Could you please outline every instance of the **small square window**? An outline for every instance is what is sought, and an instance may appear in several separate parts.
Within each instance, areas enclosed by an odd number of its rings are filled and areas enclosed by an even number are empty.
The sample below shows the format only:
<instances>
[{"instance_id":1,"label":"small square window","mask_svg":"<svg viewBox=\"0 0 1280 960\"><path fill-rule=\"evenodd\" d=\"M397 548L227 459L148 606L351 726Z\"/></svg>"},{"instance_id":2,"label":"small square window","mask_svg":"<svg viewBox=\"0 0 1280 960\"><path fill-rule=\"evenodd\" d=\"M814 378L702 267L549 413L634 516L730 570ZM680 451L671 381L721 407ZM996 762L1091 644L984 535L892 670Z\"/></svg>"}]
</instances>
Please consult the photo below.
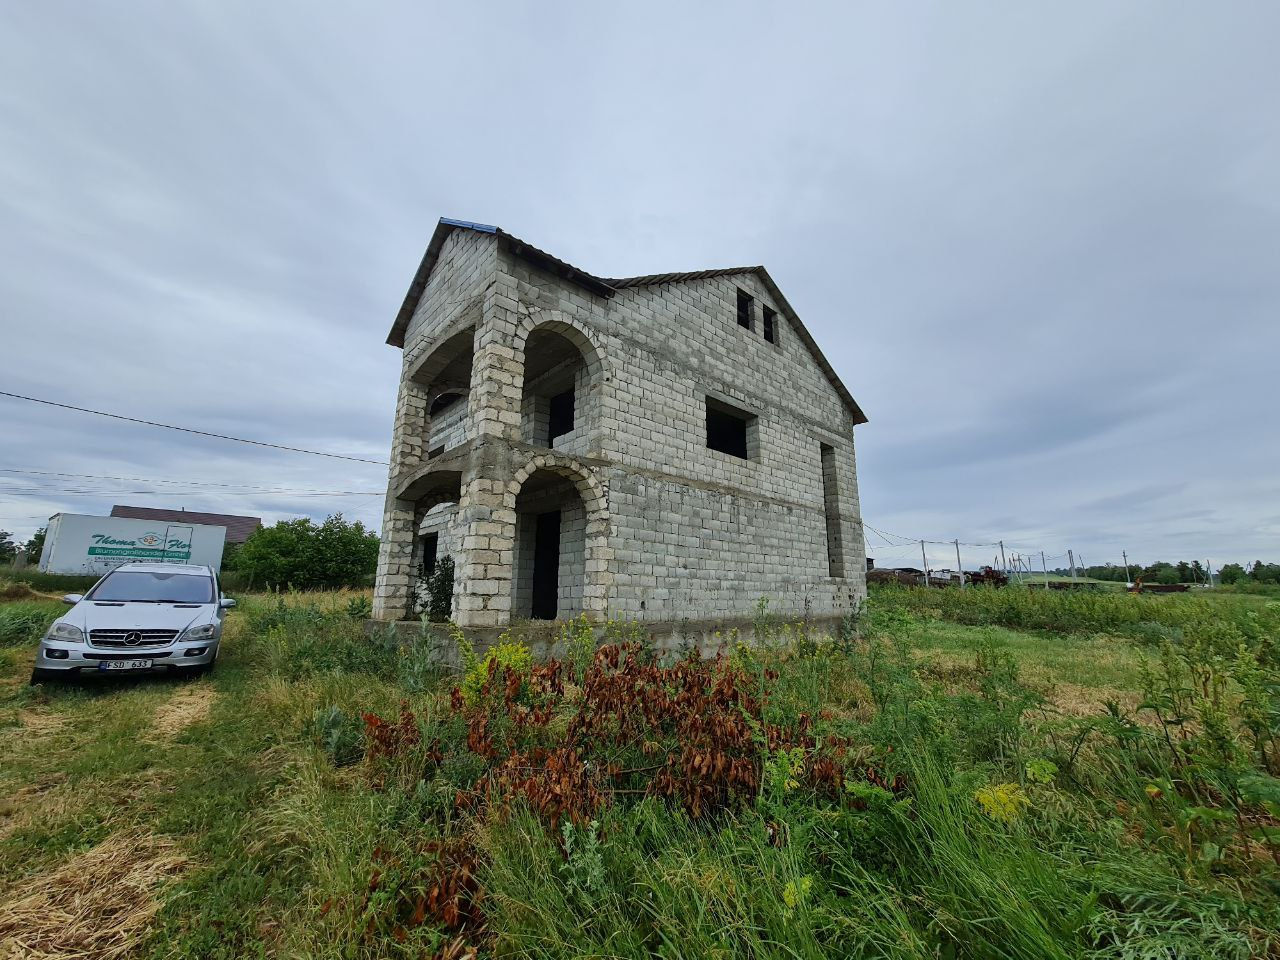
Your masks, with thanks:
<instances>
[{"instance_id":1,"label":"small square window","mask_svg":"<svg viewBox=\"0 0 1280 960\"><path fill-rule=\"evenodd\" d=\"M754 299L751 295L740 289L737 292L737 321L738 325L749 330L753 328L752 316Z\"/></svg>"},{"instance_id":2,"label":"small square window","mask_svg":"<svg viewBox=\"0 0 1280 960\"><path fill-rule=\"evenodd\" d=\"M757 442L757 416L707 396L706 401L706 448L743 459L755 459L754 453Z\"/></svg>"},{"instance_id":3,"label":"small square window","mask_svg":"<svg viewBox=\"0 0 1280 960\"><path fill-rule=\"evenodd\" d=\"M775 345L778 343L777 312L767 306L762 306L762 323L764 339L768 342Z\"/></svg>"}]
</instances>

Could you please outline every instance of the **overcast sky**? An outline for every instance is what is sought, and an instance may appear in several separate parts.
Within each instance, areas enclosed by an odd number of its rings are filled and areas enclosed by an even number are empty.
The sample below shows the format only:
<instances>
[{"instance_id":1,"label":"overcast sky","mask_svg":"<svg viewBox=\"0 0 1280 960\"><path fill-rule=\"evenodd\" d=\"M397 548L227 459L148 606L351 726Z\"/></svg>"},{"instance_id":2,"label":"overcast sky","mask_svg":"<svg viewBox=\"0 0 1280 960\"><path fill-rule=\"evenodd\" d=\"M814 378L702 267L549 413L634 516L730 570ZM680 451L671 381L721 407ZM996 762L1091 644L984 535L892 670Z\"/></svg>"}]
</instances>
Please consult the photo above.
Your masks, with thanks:
<instances>
[{"instance_id":1,"label":"overcast sky","mask_svg":"<svg viewBox=\"0 0 1280 960\"><path fill-rule=\"evenodd\" d=\"M492 223L600 276L765 263L871 420L856 432L864 520L895 537L992 542L1053 558L1073 547L1089 563L1130 559L1280 560L1280 449L1275 422L1280 345L1280 11L1276 3L864 4L399 4L40 0L0 4L0 389L238 436L382 460L388 455L399 355L383 341L439 215ZM386 468L272 451L0 399L0 526L25 538L54 511L101 513L117 502L259 514L268 520L340 510L377 527ZM885 565L919 558L868 533L869 553ZM124 482L19 474L16 469L144 479ZM930 562L946 566L949 548L931 547ZM992 550L973 547L965 562L990 560Z\"/></svg>"}]
</instances>

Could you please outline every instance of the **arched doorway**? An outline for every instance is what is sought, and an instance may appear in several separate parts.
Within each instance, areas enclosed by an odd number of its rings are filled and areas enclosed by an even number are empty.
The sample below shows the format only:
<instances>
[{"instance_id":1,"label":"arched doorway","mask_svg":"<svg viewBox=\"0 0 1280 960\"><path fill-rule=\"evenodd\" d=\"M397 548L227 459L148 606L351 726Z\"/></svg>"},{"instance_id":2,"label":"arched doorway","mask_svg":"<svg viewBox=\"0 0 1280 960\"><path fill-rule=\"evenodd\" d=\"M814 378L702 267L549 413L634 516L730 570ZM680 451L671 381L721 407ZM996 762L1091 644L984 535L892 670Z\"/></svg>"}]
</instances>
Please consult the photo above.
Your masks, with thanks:
<instances>
[{"instance_id":1,"label":"arched doorway","mask_svg":"<svg viewBox=\"0 0 1280 960\"><path fill-rule=\"evenodd\" d=\"M583 614L595 620L606 612L609 577L608 515L606 491L595 477L570 458L540 454L514 475L504 502L515 514L511 610L512 618L563 619Z\"/></svg>"},{"instance_id":2,"label":"arched doorway","mask_svg":"<svg viewBox=\"0 0 1280 960\"><path fill-rule=\"evenodd\" d=\"M409 564L409 595L403 615L410 620L425 612L427 582L442 556L457 557L461 552L463 533L458 517L458 503L460 499L461 473L455 470L439 470L427 465L406 479L398 491L399 501L411 506L413 531Z\"/></svg>"},{"instance_id":3,"label":"arched doorway","mask_svg":"<svg viewBox=\"0 0 1280 960\"><path fill-rule=\"evenodd\" d=\"M599 398L601 365L596 349L585 335L575 327L561 321L546 321L530 329L523 341L524 372L521 409L521 439L534 446L561 449L571 446L577 439L590 437L595 430Z\"/></svg>"}]
</instances>

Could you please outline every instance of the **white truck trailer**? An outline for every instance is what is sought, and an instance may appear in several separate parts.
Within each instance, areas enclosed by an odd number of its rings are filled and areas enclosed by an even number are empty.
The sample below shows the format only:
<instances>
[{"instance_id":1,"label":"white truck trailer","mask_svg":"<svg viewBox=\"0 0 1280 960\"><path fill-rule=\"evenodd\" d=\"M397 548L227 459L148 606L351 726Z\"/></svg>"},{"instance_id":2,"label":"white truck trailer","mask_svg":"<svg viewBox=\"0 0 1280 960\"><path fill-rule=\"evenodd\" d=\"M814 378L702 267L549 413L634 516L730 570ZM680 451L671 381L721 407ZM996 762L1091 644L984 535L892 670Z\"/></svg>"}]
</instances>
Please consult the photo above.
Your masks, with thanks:
<instances>
[{"instance_id":1,"label":"white truck trailer","mask_svg":"<svg viewBox=\"0 0 1280 960\"><path fill-rule=\"evenodd\" d=\"M50 518L38 568L42 572L60 574L104 574L123 562L149 561L206 565L216 572L220 568L226 535L225 526L59 513Z\"/></svg>"}]
</instances>

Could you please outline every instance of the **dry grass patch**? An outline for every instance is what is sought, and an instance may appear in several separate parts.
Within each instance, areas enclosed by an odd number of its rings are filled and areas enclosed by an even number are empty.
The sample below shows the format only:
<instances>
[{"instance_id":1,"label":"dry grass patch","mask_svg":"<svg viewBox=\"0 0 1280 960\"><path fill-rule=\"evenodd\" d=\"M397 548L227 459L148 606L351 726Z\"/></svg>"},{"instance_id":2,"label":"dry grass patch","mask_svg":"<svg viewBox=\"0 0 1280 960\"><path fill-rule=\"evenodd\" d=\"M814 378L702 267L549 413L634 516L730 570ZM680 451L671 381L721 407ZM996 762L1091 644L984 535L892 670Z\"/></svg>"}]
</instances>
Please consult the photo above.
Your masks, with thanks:
<instances>
[{"instance_id":1,"label":"dry grass patch","mask_svg":"<svg viewBox=\"0 0 1280 960\"><path fill-rule=\"evenodd\" d=\"M25 709L19 711L18 717L21 727L25 734L37 736L51 736L61 732L66 727L66 719L59 714L45 710Z\"/></svg>"},{"instance_id":2,"label":"dry grass patch","mask_svg":"<svg viewBox=\"0 0 1280 960\"><path fill-rule=\"evenodd\" d=\"M1047 700L1064 713L1082 717L1095 716L1105 712L1107 701L1113 701L1119 704L1124 711L1131 713L1135 711L1142 699L1137 693L1105 687L1092 687L1069 683L1055 683L1046 685L1044 692Z\"/></svg>"},{"instance_id":3,"label":"dry grass patch","mask_svg":"<svg viewBox=\"0 0 1280 960\"><path fill-rule=\"evenodd\" d=\"M160 905L159 888L184 872L189 862L171 840L139 832L116 834L90 850L73 858L51 871L33 876L6 891L0 904L0 958L118 958L131 954L141 941Z\"/></svg>"},{"instance_id":4,"label":"dry grass patch","mask_svg":"<svg viewBox=\"0 0 1280 960\"><path fill-rule=\"evenodd\" d=\"M65 775L56 773L44 776L32 783L24 786L0 800L0 841L30 824L38 818L45 823L62 820L76 809L74 793L63 788L66 781Z\"/></svg>"},{"instance_id":5,"label":"dry grass patch","mask_svg":"<svg viewBox=\"0 0 1280 960\"><path fill-rule=\"evenodd\" d=\"M59 600L60 596L46 593L35 590L27 583L19 581L0 584L0 601L39 600Z\"/></svg>"},{"instance_id":6,"label":"dry grass patch","mask_svg":"<svg viewBox=\"0 0 1280 960\"><path fill-rule=\"evenodd\" d=\"M157 708L150 734L151 739L170 739L191 725L207 719L217 695L212 686L206 682L185 685Z\"/></svg>"}]
</instances>

